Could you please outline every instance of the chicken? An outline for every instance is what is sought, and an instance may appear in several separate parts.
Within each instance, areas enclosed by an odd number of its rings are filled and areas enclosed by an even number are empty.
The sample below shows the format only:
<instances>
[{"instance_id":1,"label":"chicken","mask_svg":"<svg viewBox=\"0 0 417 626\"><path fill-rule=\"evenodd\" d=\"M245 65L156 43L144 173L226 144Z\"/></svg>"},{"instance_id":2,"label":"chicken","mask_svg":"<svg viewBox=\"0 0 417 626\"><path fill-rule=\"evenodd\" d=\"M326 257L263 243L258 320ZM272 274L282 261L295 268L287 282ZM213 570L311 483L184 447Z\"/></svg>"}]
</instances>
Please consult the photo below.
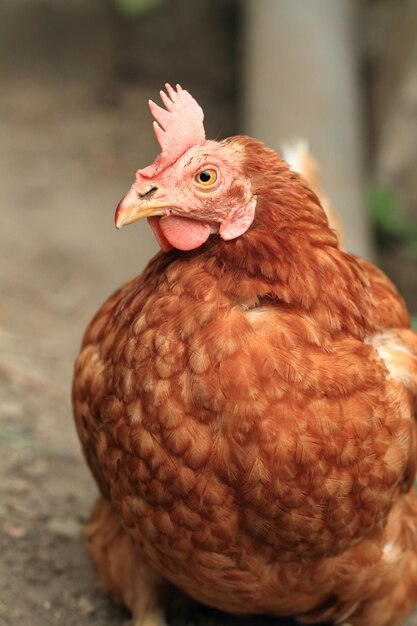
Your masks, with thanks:
<instances>
[{"instance_id":1,"label":"chicken","mask_svg":"<svg viewBox=\"0 0 417 626\"><path fill-rule=\"evenodd\" d=\"M164 581L170 581L196 600L233 614L265 614L296 617L301 623L346 622L354 626L394 626L401 623L417 601L417 501L412 487L416 469L417 337L410 328L406 306L389 280L374 265L341 250L316 194L274 151L245 135L218 141L205 140L202 109L187 91L167 85L161 96L165 108L149 102L161 151L153 164L137 172L133 185L116 209L116 227L147 217L162 249L141 274L119 289L100 309L88 327L75 368L73 399L76 424L86 458L101 492L86 528L87 549L103 585L131 610L135 624L164 625L163 600Z\"/></svg>"}]
</instances>

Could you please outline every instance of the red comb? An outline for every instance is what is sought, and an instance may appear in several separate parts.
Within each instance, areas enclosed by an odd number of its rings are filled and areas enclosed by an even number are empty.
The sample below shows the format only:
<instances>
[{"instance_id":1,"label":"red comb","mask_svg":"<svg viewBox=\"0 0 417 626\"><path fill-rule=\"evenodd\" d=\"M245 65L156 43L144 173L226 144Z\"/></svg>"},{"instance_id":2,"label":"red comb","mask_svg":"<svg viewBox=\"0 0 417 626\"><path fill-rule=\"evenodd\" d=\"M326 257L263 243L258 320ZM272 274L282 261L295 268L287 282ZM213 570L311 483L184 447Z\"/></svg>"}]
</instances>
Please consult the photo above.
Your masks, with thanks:
<instances>
[{"instance_id":1,"label":"red comb","mask_svg":"<svg viewBox=\"0 0 417 626\"><path fill-rule=\"evenodd\" d=\"M150 99L149 106L154 119L153 126L156 137L161 148L161 152L153 164L139 171L140 174L147 177L152 176L174 162L189 148L205 141L205 132L203 124L204 115L203 111L196 101L188 92L176 84L176 91L167 82L165 86L167 94L163 91L160 92L161 99L166 108L164 110Z\"/></svg>"}]
</instances>

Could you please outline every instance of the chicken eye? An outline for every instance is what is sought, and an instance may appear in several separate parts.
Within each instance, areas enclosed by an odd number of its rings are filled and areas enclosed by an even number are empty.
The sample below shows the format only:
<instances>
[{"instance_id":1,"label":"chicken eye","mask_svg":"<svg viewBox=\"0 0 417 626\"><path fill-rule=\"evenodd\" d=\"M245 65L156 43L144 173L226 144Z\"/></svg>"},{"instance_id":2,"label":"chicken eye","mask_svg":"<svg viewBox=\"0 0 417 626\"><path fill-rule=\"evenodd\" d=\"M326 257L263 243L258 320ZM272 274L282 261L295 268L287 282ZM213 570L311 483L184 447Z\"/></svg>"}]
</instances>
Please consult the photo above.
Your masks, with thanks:
<instances>
[{"instance_id":1,"label":"chicken eye","mask_svg":"<svg viewBox=\"0 0 417 626\"><path fill-rule=\"evenodd\" d=\"M212 185L216 182L217 178L217 174L216 170L212 169L206 169L208 170L203 170L199 172L195 175L195 179L198 184L202 186L207 187Z\"/></svg>"}]
</instances>

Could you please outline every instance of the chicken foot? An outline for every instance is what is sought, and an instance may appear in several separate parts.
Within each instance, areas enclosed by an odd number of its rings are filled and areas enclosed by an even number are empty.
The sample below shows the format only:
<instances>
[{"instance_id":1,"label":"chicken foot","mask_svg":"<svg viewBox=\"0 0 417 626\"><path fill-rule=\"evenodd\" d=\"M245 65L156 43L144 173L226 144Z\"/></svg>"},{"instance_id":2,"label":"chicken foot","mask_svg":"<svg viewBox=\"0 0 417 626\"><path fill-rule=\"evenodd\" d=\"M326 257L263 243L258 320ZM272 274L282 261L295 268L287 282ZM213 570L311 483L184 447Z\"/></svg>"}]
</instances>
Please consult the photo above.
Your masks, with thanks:
<instances>
[{"instance_id":1,"label":"chicken foot","mask_svg":"<svg viewBox=\"0 0 417 626\"><path fill-rule=\"evenodd\" d=\"M136 551L129 536L121 525L120 521L111 503L106 498L99 498L96 502L89 520L85 529L85 536L88 552L103 587L112 594L115 600L126 605L133 615L131 626L166 626L162 604L162 596L164 588L164 582L154 570L142 559L140 554Z\"/></svg>"},{"instance_id":2,"label":"chicken foot","mask_svg":"<svg viewBox=\"0 0 417 626\"><path fill-rule=\"evenodd\" d=\"M127 626L167 626L165 621L164 610L156 608L158 609L150 610L142 617L135 617L130 621L129 621Z\"/></svg>"}]
</instances>

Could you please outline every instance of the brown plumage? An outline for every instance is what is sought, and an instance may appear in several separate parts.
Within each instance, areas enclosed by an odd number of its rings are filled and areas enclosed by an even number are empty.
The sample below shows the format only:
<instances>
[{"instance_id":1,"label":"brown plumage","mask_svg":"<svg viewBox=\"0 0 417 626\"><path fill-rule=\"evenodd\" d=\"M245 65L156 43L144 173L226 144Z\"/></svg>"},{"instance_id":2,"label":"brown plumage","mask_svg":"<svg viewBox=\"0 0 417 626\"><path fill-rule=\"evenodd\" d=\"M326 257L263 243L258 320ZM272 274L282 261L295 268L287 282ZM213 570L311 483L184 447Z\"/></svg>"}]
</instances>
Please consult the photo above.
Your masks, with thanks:
<instances>
[{"instance_id":1,"label":"brown plumage","mask_svg":"<svg viewBox=\"0 0 417 626\"><path fill-rule=\"evenodd\" d=\"M292 144L284 144L282 155L284 159L290 166L292 170L299 173L310 188L315 192L319 199L322 207L326 214L330 228L336 232L339 241L339 245L343 246L344 237L343 226L339 217L336 213L322 187L319 172L318 164L309 150L307 142L299 141Z\"/></svg>"},{"instance_id":2,"label":"brown plumage","mask_svg":"<svg viewBox=\"0 0 417 626\"><path fill-rule=\"evenodd\" d=\"M349 621L352 626L394 626L401 623L417 601L417 503L412 486L416 470L415 394L417 390L417 336L410 330L406 306L388 279L376 267L341 250L316 196L274 152L248 137L237 137L215 145L226 166L234 160L234 182L227 192L231 205L248 204L242 179L250 181L250 195L257 200L253 222L241 235L225 240L214 227L216 202L209 203L211 234L205 242L188 252L175 249L157 254L141 275L125 285L106 302L89 325L76 366L73 393L76 424L86 457L102 493L86 531L89 552L104 586L129 606L139 624L163 623L158 602L162 579L167 579L201 602L237 614L291 615L306 623ZM215 142L201 146L206 158ZM228 219L222 203L221 219ZM170 191L164 178L164 195Z\"/></svg>"}]
</instances>

